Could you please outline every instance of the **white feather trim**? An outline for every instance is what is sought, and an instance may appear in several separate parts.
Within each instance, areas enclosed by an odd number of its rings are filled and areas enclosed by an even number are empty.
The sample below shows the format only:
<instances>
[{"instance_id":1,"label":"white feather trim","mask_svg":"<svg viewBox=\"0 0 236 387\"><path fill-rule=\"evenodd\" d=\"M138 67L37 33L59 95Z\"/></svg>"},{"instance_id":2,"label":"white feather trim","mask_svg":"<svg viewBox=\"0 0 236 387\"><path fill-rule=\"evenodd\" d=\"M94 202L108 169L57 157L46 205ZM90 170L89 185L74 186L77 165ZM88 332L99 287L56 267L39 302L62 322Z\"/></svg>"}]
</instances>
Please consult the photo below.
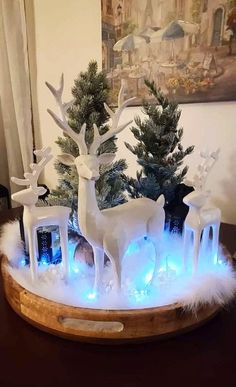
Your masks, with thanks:
<instances>
[{"instance_id":1,"label":"white feather trim","mask_svg":"<svg viewBox=\"0 0 236 387\"><path fill-rule=\"evenodd\" d=\"M21 240L20 234L19 221L17 220L12 222L7 223L3 226L1 231L0 246L0 251L7 256L8 259L12 266L17 266L20 259L24 254L24 250L23 243Z\"/></svg>"},{"instance_id":2,"label":"white feather trim","mask_svg":"<svg viewBox=\"0 0 236 387\"><path fill-rule=\"evenodd\" d=\"M159 273L153 285L145 288L143 281L141 288L136 287L140 272L135 266L140 266L142 274L142 263L146 267L148 262L153 271L153 249L146 241L133 247L124 259L122 272L123 282L123 293L118 295L110 291L113 279L112 265L107 265L104 271L102 288L99 297L91 298L95 271L90 269L86 272L79 267L73 270L73 266L77 263L73 261L74 247L69 250L72 272L69 284L62 280L61 265L39 266L39 279L32 284L29 267L18 265L23 257L23 244L20 239L19 223L17 221L4 225L0 245L2 252L7 256L13 267L9 268L10 273L19 284L30 291L40 296L69 305L105 309L139 309L160 306L180 302L185 309L195 312L202 304L214 304L223 305L229 302L236 294L236 277L231 265L223 263L225 259L223 253L219 253L219 263L215 264L207 251L200 257L199 274L193 276L190 271L185 274L176 269L181 268L182 242L181 238L171 236L167 236L164 248L164 252L161 265L162 269ZM164 270L168 265L169 271ZM169 257L169 263L165 260ZM136 282L132 279L136 276Z\"/></svg>"}]
</instances>

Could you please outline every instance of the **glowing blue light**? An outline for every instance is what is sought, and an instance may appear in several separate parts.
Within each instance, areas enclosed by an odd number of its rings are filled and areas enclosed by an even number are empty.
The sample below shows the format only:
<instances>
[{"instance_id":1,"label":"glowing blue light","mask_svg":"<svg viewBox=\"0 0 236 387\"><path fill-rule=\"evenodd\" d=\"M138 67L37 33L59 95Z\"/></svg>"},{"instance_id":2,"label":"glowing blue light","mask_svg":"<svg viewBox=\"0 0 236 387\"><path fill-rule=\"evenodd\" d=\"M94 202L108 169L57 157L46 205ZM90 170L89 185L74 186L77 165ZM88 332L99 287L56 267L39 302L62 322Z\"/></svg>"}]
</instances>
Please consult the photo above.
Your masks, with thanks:
<instances>
[{"instance_id":1,"label":"glowing blue light","mask_svg":"<svg viewBox=\"0 0 236 387\"><path fill-rule=\"evenodd\" d=\"M73 257L75 250L76 244L71 242L69 242L68 247L68 253L70 257Z\"/></svg>"},{"instance_id":2,"label":"glowing blue light","mask_svg":"<svg viewBox=\"0 0 236 387\"><path fill-rule=\"evenodd\" d=\"M133 254L139 251L139 247L137 243L136 242L132 242L128 247L127 251L126 249L126 254L129 255Z\"/></svg>"},{"instance_id":3,"label":"glowing blue light","mask_svg":"<svg viewBox=\"0 0 236 387\"><path fill-rule=\"evenodd\" d=\"M48 262L48 261L47 257L48 259L47 255L42 255L41 258L40 263L41 261L41 264L45 266L50 264Z\"/></svg>"},{"instance_id":4,"label":"glowing blue light","mask_svg":"<svg viewBox=\"0 0 236 387\"><path fill-rule=\"evenodd\" d=\"M92 300L96 299L97 295L96 296L96 292L91 292L93 293L89 293L87 296L88 299Z\"/></svg>"},{"instance_id":5,"label":"glowing blue light","mask_svg":"<svg viewBox=\"0 0 236 387\"><path fill-rule=\"evenodd\" d=\"M182 267L175 264L176 263L170 262L168 264L168 269L172 271L175 271L177 274L181 269Z\"/></svg>"},{"instance_id":6,"label":"glowing blue light","mask_svg":"<svg viewBox=\"0 0 236 387\"><path fill-rule=\"evenodd\" d=\"M21 258L19 262L19 266L22 267L26 266L27 264L27 262L25 258Z\"/></svg>"},{"instance_id":7,"label":"glowing blue light","mask_svg":"<svg viewBox=\"0 0 236 387\"><path fill-rule=\"evenodd\" d=\"M171 272L177 274L179 274L182 270L182 261L177 255L173 254L170 254L165 257L165 263L164 270L162 271Z\"/></svg>"},{"instance_id":8,"label":"glowing blue light","mask_svg":"<svg viewBox=\"0 0 236 387\"><path fill-rule=\"evenodd\" d=\"M218 263L218 255L216 254L215 253L213 261L216 266Z\"/></svg>"},{"instance_id":9,"label":"glowing blue light","mask_svg":"<svg viewBox=\"0 0 236 387\"><path fill-rule=\"evenodd\" d=\"M148 284L152 279L153 275L153 271L148 272L145 276L144 279L145 284Z\"/></svg>"},{"instance_id":10,"label":"glowing blue light","mask_svg":"<svg viewBox=\"0 0 236 387\"><path fill-rule=\"evenodd\" d=\"M79 272L79 268L74 266L73 269L74 272L77 273Z\"/></svg>"},{"instance_id":11,"label":"glowing blue light","mask_svg":"<svg viewBox=\"0 0 236 387\"><path fill-rule=\"evenodd\" d=\"M167 279L168 278L172 278L176 276L177 274L181 272L182 268L182 267L179 263L178 265L175 261L174 263L171 261L166 260L165 265L161 266L158 272Z\"/></svg>"}]
</instances>

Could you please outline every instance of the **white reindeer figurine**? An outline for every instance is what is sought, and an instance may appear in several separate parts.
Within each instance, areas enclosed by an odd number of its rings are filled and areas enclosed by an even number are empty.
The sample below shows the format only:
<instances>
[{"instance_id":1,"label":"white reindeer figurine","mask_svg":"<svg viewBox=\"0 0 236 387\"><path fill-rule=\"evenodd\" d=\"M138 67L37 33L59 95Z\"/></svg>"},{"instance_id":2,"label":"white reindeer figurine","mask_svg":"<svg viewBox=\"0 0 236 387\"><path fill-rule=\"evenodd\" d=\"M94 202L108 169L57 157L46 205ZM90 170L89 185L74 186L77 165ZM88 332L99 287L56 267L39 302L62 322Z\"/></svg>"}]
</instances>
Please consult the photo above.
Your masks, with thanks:
<instances>
[{"instance_id":1,"label":"white reindeer figurine","mask_svg":"<svg viewBox=\"0 0 236 387\"><path fill-rule=\"evenodd\" d=\"M219 153L219 148L214 152L201 152L200 155L203 159L202 163L198 167L198 173L194 176L193 181L186 183L194 186L195 190L183 198L183 202L189 206L189 212L186 218L184 226L184 269L186 270L187 251L191 240L191 233L193 233L193 272L197 272L200 244L205 250L209 239L210 228L212 227L212 256L217 259L220 222L221 218L221 213L220 209L212 206L210 207L206 205L210 196L210 191L207 191L205 187L209 173L218 159ZM202 237L202 243L201 240L201 235Z\"/></svg>"},{"instance_id":2,"label":"white reindeer figurine","mask_svg":"<svg viewBox=\"0 0 236 387\"><path fill-rule=\"evenodd\" d=\"M29 188L20 191L16 193L12 194L12 199L24 206L23 220L26 248L29 252L31 276L33 282L37 277L37 257L38 253L37 238L36 232L38 227L55 225L59 227L62 256L63 270L65 279L67 278L69 273L68 256L68 222L71 209L67 207L58 206L46 207L37 207L34 205L38 202L38 197L46 192L45 188L36 186L40 174L47 163L52 159L51 148L47 147L40 150L35 150L34 154L42 158L38 164L32 163L30 167L32 171L31 173L28 172L24 173L24 179L13 177L11 179L15 184L23 186L29 186Z\"/></svg>"},{"instance_id":3,"label":"white reindeer figurine","mask_svg":"<svg viewBox=\"0 0 236 387\"><path fill-rule=\"evenodd\" d=\"M79 134L75 133L68 124L66 116L68 104L62 104L62 97L64 82L62 74L59 91L47 83L46 83L56 100L60 110L61 119L50 110L48 111L59 127L77 143L80 154L76 159L72 155L64 154L58 157L59 161L69 166L75 165L79 176L78 204L78 218L81 231L84 236L93 248L95 265L95 277L94 290L97 291L101 283L104 261L104 251L109 258L112 264L114 276L114 288L118 291L121 287L121 263L129 244L134 240L147 236L152 240L156 250L156 262L160 249L161 239L163 232L165 215L163 207L164 203L164 198L162 195L156 202L147 198L139 198L113 208L100 211L97 204L95 189L95 182L99 177L99 165L104 164L111 163L116 155L108 153L97 155L97 151L100 145L110 138L123 130L130 122L126 123L122 125L118 125L121 114L124 109L132 99L130 99L122 103L123 89L122 85L118 99L118 108L115 114L106 104L105 107L112 120L112 124L111 129L101 136L97 127L98 126L94 125L94 139L89 149L85 142L85 134L86 124L83 125ZM155 273L157 269L157 263Z\"/></svg>"}]
</instances>

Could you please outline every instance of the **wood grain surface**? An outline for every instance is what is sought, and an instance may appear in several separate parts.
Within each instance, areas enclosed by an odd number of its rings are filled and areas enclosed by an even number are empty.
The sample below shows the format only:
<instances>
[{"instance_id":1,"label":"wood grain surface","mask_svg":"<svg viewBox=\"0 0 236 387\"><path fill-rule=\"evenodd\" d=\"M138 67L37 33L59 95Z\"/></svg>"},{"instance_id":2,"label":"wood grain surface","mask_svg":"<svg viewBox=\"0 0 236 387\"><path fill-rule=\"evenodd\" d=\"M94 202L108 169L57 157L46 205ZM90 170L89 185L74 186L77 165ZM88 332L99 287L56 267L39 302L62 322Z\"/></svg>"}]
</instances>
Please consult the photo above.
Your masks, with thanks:
<instances>
[{"instance_id":1,"label":"wood grain surface","mask_svg":"<svg viewBox=\"0 0 236 387\"><path fill-rule=\"evenodd\" d=\"M34 294L23 288L9 275L7 256L2 257L2 273L4 288L7 300L16 313L33 325L45 331L62 337L81 341L105 343L115 343L120 344L125 342L156 339L160 337L179 334L188 330L194 329L216 315L220 308L216 305L206 305L201 307L195 312L185 311L180 304L177 303L161 307L129 310L108 310L85 308L74 307L54 302Z\"/></svg>"}]
</instances>

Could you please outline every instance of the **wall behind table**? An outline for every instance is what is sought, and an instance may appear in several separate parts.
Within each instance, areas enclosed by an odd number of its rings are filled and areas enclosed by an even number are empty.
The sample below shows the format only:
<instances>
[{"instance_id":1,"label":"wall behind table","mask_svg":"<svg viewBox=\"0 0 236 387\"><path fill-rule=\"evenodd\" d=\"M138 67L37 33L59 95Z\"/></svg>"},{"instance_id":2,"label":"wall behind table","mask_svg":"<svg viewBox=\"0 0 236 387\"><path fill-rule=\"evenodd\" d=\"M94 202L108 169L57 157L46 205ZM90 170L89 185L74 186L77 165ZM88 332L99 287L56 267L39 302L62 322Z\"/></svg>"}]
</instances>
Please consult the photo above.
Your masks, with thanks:
<instances>
[{"instance_id":1,"label":"wall behind table","mask_svg":"<svg viewBox=\"0 0 236 387\"><path fill-rule=\"evenodd\" d=\"M71 93L71 89L74 80L80 72L86 70L88 63L91 59L96 59L101 66L101 37L100 8L98 0L33 0L28 0L29 4L28 15L29 24L34 20L35 37L32 37L33 33L29 34L31 53L30 51L31 59L36 56L35 61L31 60L32 66L33 80L36 84L34 88L35 92L33 96L34 100L35 110L36 143L37 147L52 145L54 155L58 154L58 148L54 143L58 136L63 132L53 123L52 119L47 112L47 108L57 112L57 107L53 96L45 85L45 80L58 88L61 74L63 71L65 80L64 101L68 102L72 98ZM56 185L57 177L52 161L45 172L44 177L45 183L51 187Z\"/></svg>"},{"instance_id":2,"label":"wall behind table","mask_svg":"<svg viewBox=\"0 0 236 387\"><path fill-rule=\"evenodd\" d=\"M184 134L183 143L184 147L191 145L195 145L195 149L193 154L185 158L185 162L189 167L188 177L191 178L195 172L200 160L199 151L207 148L214 150L219 146L221 150L219 160L210 174L206 187L212 191L213 203L221 208L223 221L229 223L236 224L236 102L222 102L220 103L213 103L191 104L180 105L182 112L180 123L184 129ZM133 134L128 130L125 132L121 133L118 140L119 148L118 157L125 157L129 165L128 174L135 175L137 167L135 156L125 148L124 141L134 144ZM130 120L136 115L144 116L140 108L127 108L121 121Z\"/></svg>"},{"instance_id":3,"label":"wall behind table","mask_svg":"<svg viewBox=\"0 0 236 387\"><path fill-rule=\"evenodd\" d=\"M37 139L37 145L52 145L55 156L58 152L58 148L54 143L60 132L46 111L48 107L56 111L56 106L53 99L44 83L46 79L54 85L58 84L61 71L65 73L65 101L71 98L70 91L73 81L81 70L85 70L90 60L95 58L101 66L101 43L100 0L49 0L34 0L35 46L37 70L37 92L39 123L39 129ZM184 147L192 144L196 146L194 154L188 157L185 162L189 165L189 177L193 175L199 162L199 151L207 146L211 149L221 148L220 159L209 177L208 188L213 192L213 202L222 209L223 221L236 224L236 102L223 102L221 103L189 104L181 105L182 113L180 123L184 128ZM137 168L135 157L124 146L124 141L134 143L132 134L128 129L119 136L118 144L119 148L117 158L125 157L129 165L128 173L134 176ZM57 175L51 162L44 175L44 181L50 187L56 186ZM140 108L127 108L122 117L123 121L131 119L137 114L142 115Z\"/></svg>"}]
</instances>

